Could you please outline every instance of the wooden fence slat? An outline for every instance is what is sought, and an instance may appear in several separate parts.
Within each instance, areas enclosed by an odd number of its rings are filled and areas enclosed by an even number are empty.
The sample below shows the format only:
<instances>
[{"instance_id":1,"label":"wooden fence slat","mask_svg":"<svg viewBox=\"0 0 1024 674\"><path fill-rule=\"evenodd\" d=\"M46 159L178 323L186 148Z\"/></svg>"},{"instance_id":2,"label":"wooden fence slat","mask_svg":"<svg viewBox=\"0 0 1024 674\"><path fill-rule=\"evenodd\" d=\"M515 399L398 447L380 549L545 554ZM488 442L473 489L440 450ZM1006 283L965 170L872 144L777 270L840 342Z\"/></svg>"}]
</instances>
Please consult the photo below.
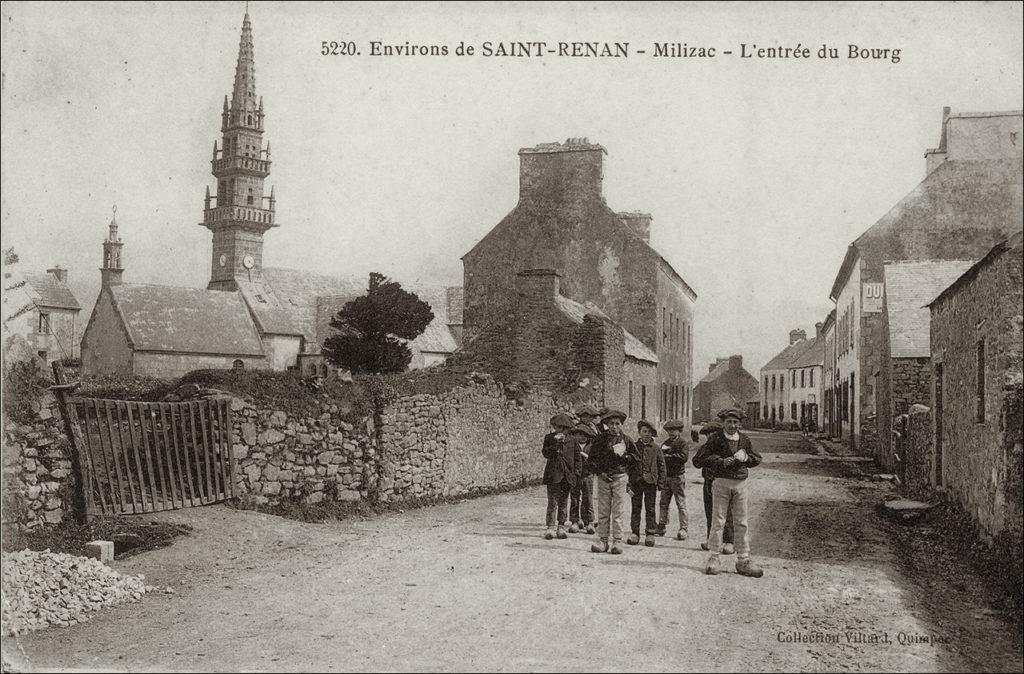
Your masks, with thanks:
<instances>
[{"instance_id":1,"label":"wooden fence slat","mask_svg":"<svg viewBox=\"0 0 1024 674\"><path fill-rule=\"evenodd\" d=\"M124 401L128 422L128 435L132 451L135 461L138 480L139 492L139 512L146 512L147 505L146 501L147 491L146 482L143 470L143 464L140 457L132 411L132 405L129 401ZM150 511L154 510L151 506Z\"/></svg>"},{"instance_id":2,"label":"wooden fence slat","mask_svg":"<svg viewBox=\"0 0 1024 674\"><path fill-rule=\"evenodd\" d=\"M117 480L117 492L121 513L127 513L127 508L124 492L125 483L119 455L119 444L115 437L112 422L111 406L109 400L103 400L103 411L109 444L110 452L114 463Z\"/></svg>"},{"instance_id":3,"label":"wooden fence slat","mask_svg":"<svg viewBox=\"0 0 1024 674\"><path fill-rule=\"evenodd\" d=\"M197 403L200 422L204 461L206 469L208 502L212 502L216 500L215 480L209 443L207 427L207 410L208 404Z\"/></svg>"},{"instance_id":4,"label":"wooden fence slat","mask_svg":"<svg viewBox=\"0 0 1024 674\"><path fill-rule=\"evenodd\" d=\"M149 479L149 491L153 505L154 510L164 510L162 496L156 474L153 468L153 454L149 442L146 424L151 421L147 407L144 403L138 402L137 405L140 423L140 433L143 450L146 460L146 466Z\"/></svg>"},{"instance_id":5,"label":"wooden fence slat","mask_svg":"<svg viewBox=\"0 0 1024 674\"><path fill-rule=\"evenodd\" d=\"M82 485L82 493L84 501L86 515L90 514L95 511L95 495L92 490L93 472L90 454L87 443L82 437L80 416L77 404L69 400L67 404L68 417L72 430L72 434L76 435L76 440L82 440L82 442L76 442L78 453L78 461L82 470L82 475L75 477L81 479Z\"/></svg>"},{"instance_id":6,"label":"wooden fence slat","mask_svg":"<svg viewBox=\"0 0 1024 674\"><path fill-rule=\"evenodd\" d=\"M196 478L199 494L200 503L204 504L208 502L208 495L204 483L203 466L199 436L197 431L198 427L196 420L196 404L191 401L186 403L189 413L189 419L191 431L190 436L193 455L190 461L190 466L194 466L196 470Z\"/></svg>"},{"instance_id":7,"label":"wooden fence slat","mask_svg":"<svg viewBox=\"0 0 1024 674\"><path fill-rule=\"evenodd\" d=\"M167 466L172 494L172 503L175 503L175 507L185 507L184 496L184 490L181 473L181 469L176 452L172 445L168 432L169 424L167 411L169 407L169 403L156 403L159 412L164 445L164 450L167 457Z\"/></svg>"},{"instance_id":8,"label":"wooden fence slat","mask_svg":"<svg viewBox=\"0 0 1024 674\"><path fill-rule=\"evenodd\" d=\"M200 504L193 482L192 473L192 464L189 458L186 432L187 419L181 404L176 403L169 406L172 419L172 440L175 446L175 450L179 453L181 467L188 485L189 499L189 504L193 506ZM178 444L179 430L181 438L181 444L180 449ZM177 409L177 420L175 420L175 413Z\"/></svg>"},{"instance_id":9,"label":"wooden fence slat","mask_svg":"<svg viewBox=\"0 0 1024 674\"><path fill-rule=\"evenodd\" d=\"M223 456L223 451L221 435L222 424L219 418L219 401L215 399L209 401L208 408L208 413L210 420L211 455L214 462L215 491L219 501L225 499L224 492L223 463L226 457Z\"/></svg>"},{"instance_id":10,"label":"wooden fence slat","mask_svg":"<svg viewBox=\"0 0 1024 674\"><path fill-rule=\"evenodd\" d=\"M108 447L103 438L103 429L105 417L101 410L99 399L93 399L92 409L96 417L97 440L107 480L106 491L110 502L112 514L118 514L124 511L123 496L120 492L120 483L115 483L109 464L113 462L112 457L108 461L107 452Z\"/></svg>"},{"instance_id":11,"label":"wooden fence slat","mask_svg":"<svg viewBox=\"0 0 1024 674\"><path fill-rule=\"evenodd\" d=\"M121 401L114 401L113 405L118 433L119 444L121 455L125 468L125 473L129 488L129 492L131 500L131 514L137 513L137 499L135 486L130 463L131 463L124 437L123 428L124 424L121 411L122 404Z\"/></svg>"},{"instance_id":12,"label":"wooden fence slat","mask_svg":"<svg viewBox=\"0 0 1024 674\"><path fill-rule=\"evenodd\" d=\"M101 514L108 514L104 491L100 485L99 475L97 474L99 469L95 457L89 424L89 405L82 405L82 417L84 420L84 435L88 450L90 467L91 467L92 482L95 486L99 498L100 510Z\"/></svg>"},{"instance_id":13,"label":"wooden fence slat","mask_svg":"<svg viewBox=\"0 0 1024 674\"><path fill-rule=\"evenodd\" d=\"M141 459L144 465L139 465L145 481L144 495L148 498L148 506L151 512L159 510L156 491L156 483L146 435L146 413L141 403L133 401L132 405L135 409L136 418L138 423L138 439L135 447L140 453Z\"/></svg>"},{"instance_id":14,"label":"wooden fence slat","mask_svg":"<svg viewBox=\"0 0 1024 674\"><path fill-rule=\"evenodd\" d=\"M150 425L150 438L152 442L149 453L156 464L158 481L157 486L160 496L161 509L174 509L173 501L169 499L171 494L167 484L165 464L166 456L160 447L159 434L157 430L157 416L154 410L155 405L151 403L143 403L145 412Z\"/></svg>"},{"instance_id":15,"label":"wooden fence slat","mask_svg":"<svg viewBox=\"0 0 1024 674\"><path fill-rule=\"evenodd\" d=\"M166 442L161 439L162 421L158 414L159 408L159 403L147 403L147 411L150 416L153 445L153 449L157 459L157 464L161 479L163 501L169 510L177 507L175 503L175 489L173 481L173 474Z\"/></svg>"}]
</instances>

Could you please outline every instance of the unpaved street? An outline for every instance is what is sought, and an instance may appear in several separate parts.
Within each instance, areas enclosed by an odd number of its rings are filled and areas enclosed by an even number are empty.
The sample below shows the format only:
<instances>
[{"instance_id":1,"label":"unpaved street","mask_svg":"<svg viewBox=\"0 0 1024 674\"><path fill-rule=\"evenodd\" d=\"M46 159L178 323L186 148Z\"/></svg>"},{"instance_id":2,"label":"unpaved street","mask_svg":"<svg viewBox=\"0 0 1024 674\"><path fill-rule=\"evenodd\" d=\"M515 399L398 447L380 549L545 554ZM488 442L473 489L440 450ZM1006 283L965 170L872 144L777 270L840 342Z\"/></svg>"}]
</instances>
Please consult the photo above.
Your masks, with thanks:
<instances>
[{"instance_id":1,"label":"unpaved street","mask_svg":"<svg viewBox=\"0 0 1024 674\"><path fill-rule=\"evenodd\" d=\"M984 590L972 580L949 594L926 592L898 559L873 508L889 484L845 477L854 464L801 454L811 449L795 434L754 435L755 445L767 450L765 465L753 472L753 550L766 575L759 580L737 576L726 556L726 573L713 578L702 574L704 525L698 471L688 470L691 541L660 539L654 549L627 546L624 556L589 553L591 537L576 534L567 540L543 541L544 490L538 488L365 520L316 525L218 506L166 513L160 517L194 526L194 533L166 548L115 563L120 572L145 574L150 584L174 587L175 594L150 594L142 603L113 609L80 626L48 630L4 643L8 660L23 668L113 668L119 670L564 670L755 670L1020 671L1020 634L984 608ZM918 638L939 637L949 643L897 644L900 633ZM887 636L889 643L847 643L847 638L868 640Z\"/></svg>"}]
</instances>

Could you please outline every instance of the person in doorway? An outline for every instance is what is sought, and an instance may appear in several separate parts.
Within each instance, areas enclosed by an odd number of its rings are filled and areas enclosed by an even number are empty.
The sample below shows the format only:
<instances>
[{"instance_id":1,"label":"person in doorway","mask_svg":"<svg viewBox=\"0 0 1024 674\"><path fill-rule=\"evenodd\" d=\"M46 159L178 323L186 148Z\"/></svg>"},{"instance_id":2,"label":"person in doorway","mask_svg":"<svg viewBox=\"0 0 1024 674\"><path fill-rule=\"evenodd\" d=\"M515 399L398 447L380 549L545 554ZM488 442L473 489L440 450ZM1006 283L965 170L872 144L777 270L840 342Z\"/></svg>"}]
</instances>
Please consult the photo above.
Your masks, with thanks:
<instances>
[{"instance_id":1,"label":"person in doorway","mask_svg":"<svg viewBox=\"0 0 1024 674\"><path fill-rule=\"evenodd\" d=\"M709 438L713 435L722 431L724 426L716 420L703 425L699 432L699 436L704 436L704 443L694 456L692 462L694 466L701 469L703 482L703 501L706 520L706 539L700 546L705 551L709 550L709 543L712 526L713 489L714 475L710 469L704 466L702 452ZM733 514L730 506L723 532L723 545L722 554L729 555L734 553Z\"/></svg>"},{"instance_id":2,"label":"person in doorway","mask_svg":"<svg viewBox=\"0 0 1024 674\"><path fill-rule=\"evenodd\" d=\"M689 446L683 435L685 428L685 422L681 420L672 420L663 425L669 436L661 446L666 466L666 480L660 496L659 509L658 535L664 535L668 525L671 500L675 499L679 520L679 528L676 536L678 540L686 540L688 536L688 516L685 498L685 466L688 459Z\"/></svg>"},{"instance_id":3,"label":"person in doorway","mask_svg":"<svg viewBox=\"0 0 1024 674\"><path fill-rule=\"evenodd\" d=\"M636 456L629 464L629 489L632 495L631 522L631 534L627 542L632 546L640 543L640 535L641 515L643 514L645 529L644 545L648 547L654 546L658 528L655 517L657 492L665 484L666 472L665 458L660 445L654 442L656 430L652 423L641 419L637 425L639 438L636 444Z\"/></svg>"},{"instance_id":4,"label":"person in doorway","mask_svg":"<svg viewBox=\"0 0 1024 674\"><path fill-rule=\"evenodd\" d=\"M622 427L627 415L617 410L607 410L600 420L605 429L595 440L590 453L590 467L596 478L597 541L590 548L595 553L608 552L611 541L610 553L622 554L623 528L622 518L627 484L627 466L636 456L636 449L632 440L622 432Z\"/></svg>"},{"instance_id":5,"label":"person in doorway","mask_svg":"<svg viewBox=\"0 0 1024 674\"><path fill-rule=\"evenodd\" d=\"M760 465L762 458L754 449L748 436L738 430L744 413L734 408L719 413L724 430L711 436L701 450L702 464L714 474L712 528L708 543L711 552L705 566L705 574L715 575L720 572L720 556L723 545L723 532L730 505L733 509L736 555L736 572L741 575L757 578L762 577L764 571L752 561L750 554L750 538L748 526L749 485L748 478L750 469Z\"/></svg>"},{"instance_id":6,"label":"person in doorway","mask_svg":"<svg viewBox=\"0 0 1024 674\"><path fill-rule=\"evenodd\" d=\"M567 518L570 491L577 481L582 467L582 461L579 445L571 440L568 433L574 424L573 419L566 414L558 414L551 418L550 423L553 430L544 437L542 454L546 460L543 482L547 489L546 531L543 538L550 540L556 538L563 539L568 537L562 524Z\"/></svg>"}]
</instances>

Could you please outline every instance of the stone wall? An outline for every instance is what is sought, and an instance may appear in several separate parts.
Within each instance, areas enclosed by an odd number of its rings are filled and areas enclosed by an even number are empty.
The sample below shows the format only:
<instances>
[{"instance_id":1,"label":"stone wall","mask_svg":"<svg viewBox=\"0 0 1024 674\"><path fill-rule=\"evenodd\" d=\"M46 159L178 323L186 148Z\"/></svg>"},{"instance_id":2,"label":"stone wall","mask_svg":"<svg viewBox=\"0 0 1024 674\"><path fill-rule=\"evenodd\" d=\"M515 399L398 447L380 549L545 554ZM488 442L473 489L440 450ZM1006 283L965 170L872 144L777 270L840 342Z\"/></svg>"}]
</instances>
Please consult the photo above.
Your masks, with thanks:
<instances>
[{"instance_id":1,"label":"stone wall","mask_svg":"<svg viewBox=\"0 0 1024 674\"><path fill-rule=\"evenodd\" d=\"M906 433L899 443L899 447L902 451L903 467L903 474L902 478L907 488L915 491L928 487L931 481L934 460L933 427L931 409L922 405L914 405L913 410L909 411Z\"/></svg>"},{"instance_id":2,"label":"stone wall","mask_svg":"<svg viewBox=\"0 0 1024 674\"><path fill-rule=\"evenodd\" d=\"M64 426L56 401L51 394L45 393L33 407L36 418L30 423L21 423L5 420L2 456L3 481L2 485L3 505L3 524L30 529L40 525L61 523L71 510L74 478L70 456L70 446L64 432Z\"/></svg>"}]
</instances>

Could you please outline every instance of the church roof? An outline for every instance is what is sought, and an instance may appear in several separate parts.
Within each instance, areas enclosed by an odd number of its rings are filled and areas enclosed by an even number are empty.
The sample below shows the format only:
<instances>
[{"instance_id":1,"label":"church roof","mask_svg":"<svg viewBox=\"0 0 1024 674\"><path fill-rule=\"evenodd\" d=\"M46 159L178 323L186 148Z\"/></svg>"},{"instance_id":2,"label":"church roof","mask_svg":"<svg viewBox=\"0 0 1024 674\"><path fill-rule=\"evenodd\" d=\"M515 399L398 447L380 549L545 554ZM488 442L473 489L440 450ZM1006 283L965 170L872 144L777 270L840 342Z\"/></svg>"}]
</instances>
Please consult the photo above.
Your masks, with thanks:
<instances>
[{"instance_id":1,"label":"church roof","mask_svg":"<svg viewBox=\"0 0 1024 674\"><path fill-rule=\"evenodd\" d=\"M33 302L40 307L59 308L77 310L81 308L70 288L62 281L52 274L48 273L25 273L24 278L30 288Z\"/></svg>"},{"instance_id":2,"label":"church roof","mask_svg":"<svg viewBox=\"0 0 1024 674\"><path fill-rule=\"evenodd\" d=\"M305 337L307 353L319 353L323 342L331 333L330 320L347 302L367 293L367 280L363 278L333 276L308 271L279 268L264 268L261 281L237 281L262 333L267 334L295 335ZM404 288L415 294L430 305L435 317L422 334L410 343L412 350L422 352L451 353L457 348L448 326L448 290L443 286L403 284Z\"/></svg>"},{"instance_id":3,"label":"church roof","mask_svg":"<svg viewBox=\"0 0 1024 674\"><path fill-rule=\"evenodd\" d=\"M578 324L582 323L586 315L591 314L610 320L608 316L592 303L582 304L560 294L556 298L556 307L571 320ZM623 329L624 337L624 354L637 359L655 363L659 362L657 355L627 330Z\"/></svg>"},{"instance_id":4,"label":"church roof","mask_svg":"<svg viewBox=\"0 0 1024 674\"><path fill-rule=\"evenodd\" d=\"M233 355L263 355L261 340L240 293L192 288L137 284L120 284L109 287L116 308L123 322L134 350Z\"/></svg>"},{"instance_id":5,"label":"church roof","mask_svg":"<svg viewBox=\"0 0 1024 674\"><path fill-rule=\"evenodd\" d=\"M930 357L930 310L927 305L948 286L972 266L973 261L956 261L931 260L926 261L885 264L885 290L889 329L890 353L892 358Z\"/></svg>"}]
</instances>

